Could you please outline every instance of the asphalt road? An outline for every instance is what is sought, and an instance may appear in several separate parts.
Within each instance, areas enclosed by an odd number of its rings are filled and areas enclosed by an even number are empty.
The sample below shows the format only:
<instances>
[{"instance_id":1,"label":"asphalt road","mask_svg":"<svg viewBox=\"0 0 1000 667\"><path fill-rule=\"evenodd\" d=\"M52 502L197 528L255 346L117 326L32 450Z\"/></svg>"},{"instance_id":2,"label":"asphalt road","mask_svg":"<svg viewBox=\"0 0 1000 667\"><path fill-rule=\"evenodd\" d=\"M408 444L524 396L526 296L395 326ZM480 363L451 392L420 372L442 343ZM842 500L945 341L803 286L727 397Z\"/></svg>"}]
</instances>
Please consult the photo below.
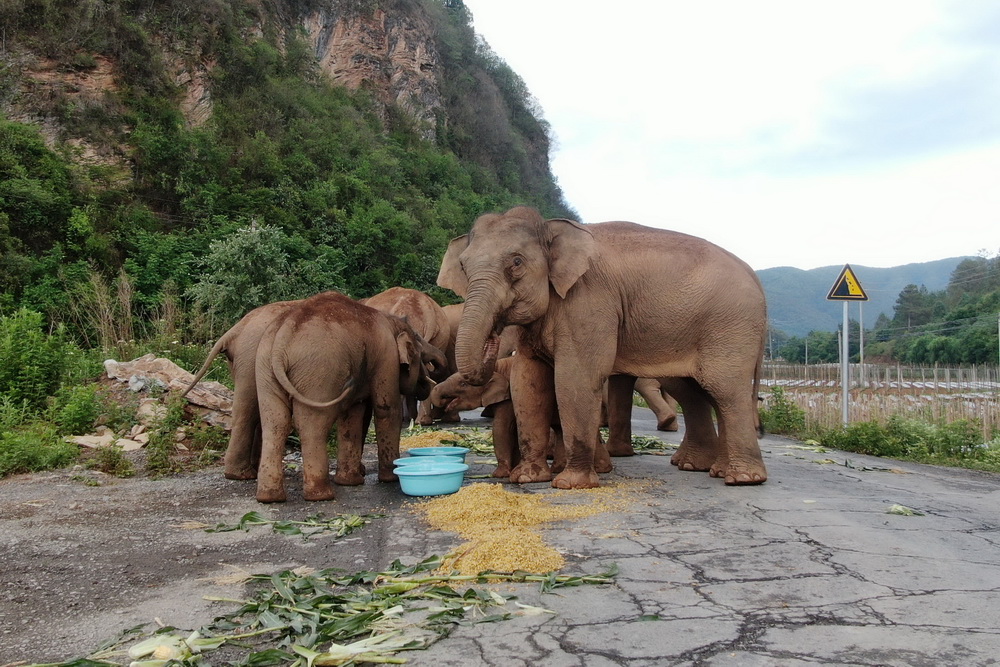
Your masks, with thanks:
<instances>
[{"instance_id":1,"label":"asphalt road","mask_svg":"<svg viewBox=\"0 0 1000 667\"><path fill-rule=\"evenodd\" d=\"M665 456L647 455L616 459L607 480L652 480L626 510L545 528L544 539L567 556L569 573L597 573L613 562L621 570L611 585L581 587L546 594L527 584L516 587L520 601L556 612L495 623L462 626L426 650L401 654L413 665L563 666L744 665L990 665L1000 663L1000 475L904 463L833 451L815 452L792 440L768 435L761 441L770 481L758 487L728 487L704 473L679 472ZM192 629L222 613L221 603L204 601L202 596L239 597L242 585L223 581L232 571L268 572L300 566L381 569L397 557L407 563L449 551L461 541L453 534L429 530L406 509L412 502L393 484L376 484L371 476L364 486L338 489L339 499L328 503L303 503L292 476L289 503L264 507L253 501L253 483L223 480L219 468L163 480L100 480L102 486L83 484L81 471L60 471L0 481L0 663L64 660L85 655L122 629L154 621ZM385 512L388 516L337 542L295 539L263 531L210 533L182 528L183 521L232 522L251 509L284 519L317 512ZM636 409L635 430L678 443L682 433L656 434L650 412ZM518 487L527 493L560 494L545 483ZM912 508L921 514L889 514L894 504ZM477 462L469 472L488 472L492 467Z\"/></svg>"}]
</instances>

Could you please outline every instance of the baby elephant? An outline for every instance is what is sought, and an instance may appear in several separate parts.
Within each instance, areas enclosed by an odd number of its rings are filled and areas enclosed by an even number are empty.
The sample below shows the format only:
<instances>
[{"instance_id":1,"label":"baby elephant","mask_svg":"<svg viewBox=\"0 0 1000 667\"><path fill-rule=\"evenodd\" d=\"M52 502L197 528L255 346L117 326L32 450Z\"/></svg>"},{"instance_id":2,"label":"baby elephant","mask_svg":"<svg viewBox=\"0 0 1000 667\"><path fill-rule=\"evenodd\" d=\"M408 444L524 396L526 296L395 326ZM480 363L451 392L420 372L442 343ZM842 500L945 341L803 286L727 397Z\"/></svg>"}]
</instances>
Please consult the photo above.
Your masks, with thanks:
<instances>
[{"instance_id":1,"label":"baby elephant","mask_svg":"<svg viewBox=\"0 0 1000 667\"><path fill-rule=\"evenodd\" d=\"M470 385L459 372L432 388L430 403L449 412L471 410L479 407L492 408L494 450L498 465L491 476L499 478L509 477L511 469L520 462L520 450L518 440L518 433L510 391L510 372L515 361L514 357L497 359L494 373L483 386ZM562 431L557 412L555 415L550 433L549 454L553 459L552 470L557 472L565 468L565 450L562 439ZM595 466L598 472L608 472L612 469L610 459L598 432L598 445L595 449ZM555 399L554 395L536 397L538 401Z\"/></svg>"},{"instance_id":2,"label":"baby elephant","mask_svg":"<svg viewBox=\"0 0 1000 667\"><path fill-rule=\"evenodd\" d=\"M286 500L283 460L285 442L293 424L300 437L303 462L303 495L306 500L329 500L336 496L329 477L329 461L326 445L331 426L338 424L338 466L334 481L341 484L361 484L365 476L360 457L369 413L374 417L378 449L379 481L396 481L392 461L399 456L401 421L400 393L427 399L431 386L425 364L436 352L435 362L444 363L442 354L428 345L404 320L367 307L337 292L325 292L295 304L265 332L258 345L255 370L262 432L262 447L256 495L259 502L278 502Z\"/></svg>"}]
</instances>

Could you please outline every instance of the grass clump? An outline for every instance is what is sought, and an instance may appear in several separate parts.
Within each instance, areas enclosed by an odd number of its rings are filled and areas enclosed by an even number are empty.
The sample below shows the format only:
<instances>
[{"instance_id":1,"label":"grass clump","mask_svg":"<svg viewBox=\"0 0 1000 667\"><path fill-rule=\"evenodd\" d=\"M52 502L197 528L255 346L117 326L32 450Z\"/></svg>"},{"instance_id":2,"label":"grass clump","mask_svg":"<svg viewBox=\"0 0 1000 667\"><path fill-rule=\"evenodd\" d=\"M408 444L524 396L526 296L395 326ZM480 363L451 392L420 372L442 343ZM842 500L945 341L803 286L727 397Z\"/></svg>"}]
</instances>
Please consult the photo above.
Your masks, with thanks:
<instances>
[{"instance_id":1,"label":"grass clump","mask_svg":"<svg viewBox=\"0 0 1000 667\"><path fill-rule=\"evenodd\" d=\"M983 443L981 426L974 421L962 420L948 423L934 424L893 416L884 425L873 421L856 423L824 432L819 439L824 446L857 453L926 463L1000 472L1000 435L988 442Z\"/></svg>"},{"instance_id":2,"label":"grass clump","mask_svg":"<svg viewBox=\"0 0 1000 667\"><path fill-rule=\"evenodd\" d=\"M53 424L37 420L24 424L19 425L16 429L0 432L0 477L16 474L46 470L66 466L74 461L78 453L77 445L64 442Z\"/></svg>"},{"instance_id":3,"label":"grass clump","mask_svg":"<svg viewBox=\"0 0 1000 667\"><path fill-rule=\"evenodd\" d=\"M804 410L796 405L786 395L783 387L774 387L765 401L765 407L759 411L762 423L766 432L770 433L792 435L798 435L806 431L806 415Z\"/></svg>"}]
</instances>

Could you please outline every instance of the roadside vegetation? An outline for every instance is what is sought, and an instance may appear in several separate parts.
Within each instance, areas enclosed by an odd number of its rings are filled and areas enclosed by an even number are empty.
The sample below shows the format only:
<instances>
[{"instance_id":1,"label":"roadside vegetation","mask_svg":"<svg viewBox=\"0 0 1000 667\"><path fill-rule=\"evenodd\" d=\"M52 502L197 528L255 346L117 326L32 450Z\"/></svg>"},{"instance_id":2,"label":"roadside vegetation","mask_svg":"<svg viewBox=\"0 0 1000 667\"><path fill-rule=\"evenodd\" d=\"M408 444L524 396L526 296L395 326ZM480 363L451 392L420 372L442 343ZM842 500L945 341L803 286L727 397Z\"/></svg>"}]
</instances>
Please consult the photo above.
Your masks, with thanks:
<instances>
[{"instance_id":1,"label":"roadside vegetation","mask_svg":"<svg viewBox=\"0 0 1000 667\"><path fill-rule=\"evenodd\" d=\"M975 420L960 420L935 423L894 414L884 421L863 421L833 428L825 428L815 425L807 426L807 412L793 401L784 388L779 386L773 388L765 400L765 406L761 411L764 428L770 433L786 435L815 444L849 452L916 462L995 472L1000 472L1000 431L994 430L988 439L984 439L982 426Z\"/></svg>"}]
</instances>

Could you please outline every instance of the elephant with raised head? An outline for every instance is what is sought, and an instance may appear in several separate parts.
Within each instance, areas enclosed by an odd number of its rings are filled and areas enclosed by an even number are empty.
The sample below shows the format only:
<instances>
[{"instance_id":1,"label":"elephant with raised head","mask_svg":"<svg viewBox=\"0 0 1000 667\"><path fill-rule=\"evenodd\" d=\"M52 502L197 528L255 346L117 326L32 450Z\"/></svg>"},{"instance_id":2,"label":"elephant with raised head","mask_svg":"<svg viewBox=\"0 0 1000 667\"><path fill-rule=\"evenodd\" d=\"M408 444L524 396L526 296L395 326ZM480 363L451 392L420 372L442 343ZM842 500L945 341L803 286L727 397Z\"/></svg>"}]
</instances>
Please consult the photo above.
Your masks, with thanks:
<instances>
[{"instance_id":1,"label":"elephant with raised head","mask_svg":"<svg viewBox=\"0 0 1000 667\"><path fill-rule=\"evenodd\" d=\"M523 459L510 475L513 482L551 481L556 488L587 488L599 485L594 465L593 433L599 428L602 384L612 375L659 378L691 378L708 396L719 420L718 445L712 447L711 474L730 484L760 484L767 478L755 431L756 395L767 327L764 291L752 269L734 255L705 240L677 232L649 228L626 221L584 225L565 219L545 220L534 208L519 207L478 217L469 233L451 241L442 262L437 283L466 298L456 346L458 369L473 384L483 384L492 373L500 331L509 324L524 328L511 376L512 393ZM567 455L567 467L553 478L544 456L550 415L519 400L519 394L531 395L537 385L552 383L560 412Z\"/></svg>"},{"instance_id":2,"label":"elephant with raised head","mask_svg":"<svg viewBox=\"0 0 1000 667\"><path fill-rule=\"evenodd\" d=\"M341 484L362 484L365 475L360 458L369 414L374 415L380 481L396 481L392 463L399 455L401 412L400 394L426 399L432 386L426 372L427 355L436 355L434 362L444 364L443 354L427 344L404 320L367 307L339 293L325 292L298 303L269 327L259 342L255 369L262 430L262 448L256 498L263 503L285 501L283 454L293 424L301 441L303 464L303 495L306 500L331 500L335 495L330 480L326 442L334 422L338 424L338 465L334 481Z\"/></svg>"},{"instance_id":3,"label":"elephant with raised head","mask_svg":"<svg viewBox=\"0 0 1000 667\"><path fill-rule=\"evenodd\" d=\"M414 289L399 287L393 287L361 301L365 305L389 314L404 318L425 341L439 350L444 354L452 337L452 329L448 316L443 308L429 295ZM418 409L417 399L411 395L403 398L406 409L405 418L415 420L422 425L429 425L432 421L429 403L423 402ZM431 370L430 377L435 382L443 380L455 371L445 364L437 366Z\"/></svg>"},{"instance_id":4,"label":"elephant with raised head","mask_svg":"<svg viewBox=\"0 0 1000 667\"><path fill-rule=\"evenodd\" d=\"M224 456L224 476L229 479L243 480L256 478L260 458L261 442L260 416L258 407L255 368L258 344L266 329L275 321L281 318L298 301L282 301L261 306L249 312L235 325L220 337L210 351L202 366L182 395L186 395L205 375L214 359L221 353L225 354L234 386L234 394L231 418L230 440Z\"/></svg>"}]
</instances>

